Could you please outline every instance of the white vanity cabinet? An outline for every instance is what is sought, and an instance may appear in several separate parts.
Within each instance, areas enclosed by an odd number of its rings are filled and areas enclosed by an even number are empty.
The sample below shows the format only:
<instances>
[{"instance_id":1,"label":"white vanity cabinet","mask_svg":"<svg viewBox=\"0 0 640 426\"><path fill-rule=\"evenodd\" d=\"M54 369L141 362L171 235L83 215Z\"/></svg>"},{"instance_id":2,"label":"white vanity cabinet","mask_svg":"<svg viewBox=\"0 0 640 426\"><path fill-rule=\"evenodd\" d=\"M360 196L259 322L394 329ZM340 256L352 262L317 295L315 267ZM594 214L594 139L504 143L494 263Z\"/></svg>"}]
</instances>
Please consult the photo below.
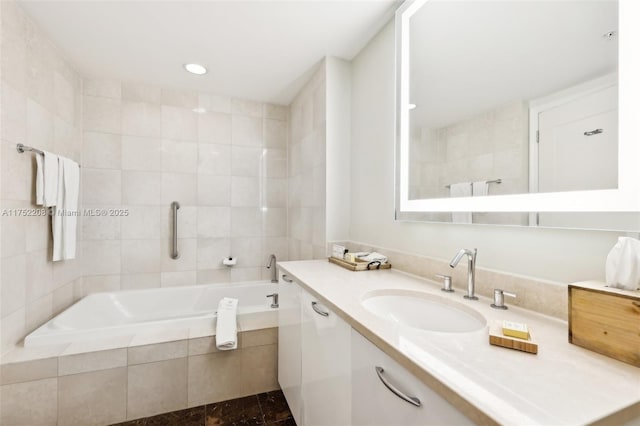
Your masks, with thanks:
<instances>
[{"instance_id":1,"label":"white vanity cabinet","mask_svg":"<svg viewBox=\"0 0 640 426\"><path fill-rule=\"evenodd\" d=\"M352 422L353 426L364 425L408 426L447 425L470 425L474 423L395 361L353 329L351 333L352 377ZM420 406L416 406L415 397L419 400ZM410 400L415 399L411 402L404 400L403 396Z\"/></svg>"},{"instance_id":2,"label":"white vanity cabinet","mask_svg":"<svg viewBox=\"0 0 640 426\"><path fill-rule=\"evenodd\" d=\"M301 347L301 288L290 278L286 274L282 274L279 279L278 290L279 298L278 321L279 332L278 337L278 380L296 422L301 426L302 414L301 383L301 360L302 356Z\"/></svg>"},{"instance_id":3,"label":"white vanity cabinet","mask_svg":"<svg viewBox=\"0 0 640 426\"><path fill-rule=\"evenodd\" d=\"M348 324L306 291L302 290L302 378L303 426L345 426L351 424L351 356L350 352L351 328Z\"/></svg>"}]
</instances>

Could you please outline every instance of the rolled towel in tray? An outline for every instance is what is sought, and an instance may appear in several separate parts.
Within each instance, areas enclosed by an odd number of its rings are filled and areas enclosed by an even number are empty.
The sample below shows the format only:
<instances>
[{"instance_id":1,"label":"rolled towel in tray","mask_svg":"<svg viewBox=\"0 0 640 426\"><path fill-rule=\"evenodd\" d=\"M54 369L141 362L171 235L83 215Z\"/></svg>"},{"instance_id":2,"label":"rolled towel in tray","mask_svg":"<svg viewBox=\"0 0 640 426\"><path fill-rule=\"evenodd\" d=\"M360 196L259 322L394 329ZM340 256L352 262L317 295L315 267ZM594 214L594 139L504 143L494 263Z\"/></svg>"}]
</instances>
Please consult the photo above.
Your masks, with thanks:
<instances>
[{"instance_id":1,"label":"rolled towel in tray","mask_svg":"<svg viewBox=\"0 0 640 426\"><path fill-rule=\"evenodd\" d=\"M237 348L237 311L238 299L224 297L219 303L217 313L216 336L216 347L220 350L232 350Z\"/></svg>"}]
</instances>

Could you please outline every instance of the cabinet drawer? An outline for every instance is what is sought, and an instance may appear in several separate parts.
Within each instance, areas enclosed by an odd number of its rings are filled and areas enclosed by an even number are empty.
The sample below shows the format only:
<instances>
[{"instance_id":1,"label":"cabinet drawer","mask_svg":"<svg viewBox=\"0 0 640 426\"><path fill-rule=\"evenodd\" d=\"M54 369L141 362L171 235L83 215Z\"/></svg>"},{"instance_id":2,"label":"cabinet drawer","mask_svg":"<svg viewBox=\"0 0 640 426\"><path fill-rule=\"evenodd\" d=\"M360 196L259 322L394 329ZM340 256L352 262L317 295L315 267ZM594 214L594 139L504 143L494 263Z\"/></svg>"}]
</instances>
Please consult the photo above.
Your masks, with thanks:
<instances>
[{"instance_id":1,"label":"cabinet drawer","mask_svg":"<svg viewBox=\"0 0 640 426\"><path fill-rule=\"evenodd\" d=\"M569 342L633 365L640 367L640 297L636 297L577 287L569 286Z\"/></svg>"}]
</instances>

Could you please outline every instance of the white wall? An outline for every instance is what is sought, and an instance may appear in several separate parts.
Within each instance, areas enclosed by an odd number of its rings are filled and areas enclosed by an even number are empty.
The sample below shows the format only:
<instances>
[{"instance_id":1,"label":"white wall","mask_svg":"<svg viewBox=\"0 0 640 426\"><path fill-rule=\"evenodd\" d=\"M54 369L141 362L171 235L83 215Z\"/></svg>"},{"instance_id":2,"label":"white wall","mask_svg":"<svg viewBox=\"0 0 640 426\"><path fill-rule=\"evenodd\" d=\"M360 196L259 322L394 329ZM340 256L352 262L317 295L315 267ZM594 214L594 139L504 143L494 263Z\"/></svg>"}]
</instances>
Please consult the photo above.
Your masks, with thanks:
<instances>
[{"instance_id":1,"label":"white wall","mask_svg":"<svg viewBox=\"0 0 640 426\"><path fill-rule=\"evenodd\" d=\"M478 266L562 282L569 282L586 279L604 279L604 266L606 255L616 241L618 233L610 232L465 225L394 222L394 25L390 22L352 62L352 81L351 188L351 213L350 240L369 244L448 260L461 247L478 247Z\"/></svg>"},{"instance_id":2,"label":"white wall","mask_svg":"<svg viewBox=\"0 0 640 426\"><path fill-rule=\"evenodd\" d=\"M326 57L326 87L327 104L332 107L327 108L326 147L327 168L326 173L327 196L326 201L326 207L327 221L326 225L327 241L340 241L349 239L351 183L350 169L351 153L350 144L351 122L351 66L349 62L332 57Z\"/></svg>"}]
</instances>

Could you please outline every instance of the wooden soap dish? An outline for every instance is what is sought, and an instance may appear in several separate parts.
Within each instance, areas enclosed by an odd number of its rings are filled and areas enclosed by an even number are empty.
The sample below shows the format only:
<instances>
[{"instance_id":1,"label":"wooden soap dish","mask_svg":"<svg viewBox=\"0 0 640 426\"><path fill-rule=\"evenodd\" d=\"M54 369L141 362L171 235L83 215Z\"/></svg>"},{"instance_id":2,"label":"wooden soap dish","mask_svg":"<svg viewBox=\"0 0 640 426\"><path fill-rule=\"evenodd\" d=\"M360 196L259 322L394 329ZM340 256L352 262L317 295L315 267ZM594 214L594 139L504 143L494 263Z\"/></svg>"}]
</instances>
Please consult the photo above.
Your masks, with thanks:
<instances>
[{"instance_id":1,"label":"wooden soap dish","mask_svg":"<svg viewBox=\"0 0 640 426\"><path fill-rule=\"evenodd\" d=\"M532 337L530 329L529 332L529 340L522 339L503 335L502 328L502 321L494 321L492 325L490 325L489 332L489 340L490 344L516 350L534 354L537 354L538 350L538 345Z\"/></svg>"}]
</instances>

